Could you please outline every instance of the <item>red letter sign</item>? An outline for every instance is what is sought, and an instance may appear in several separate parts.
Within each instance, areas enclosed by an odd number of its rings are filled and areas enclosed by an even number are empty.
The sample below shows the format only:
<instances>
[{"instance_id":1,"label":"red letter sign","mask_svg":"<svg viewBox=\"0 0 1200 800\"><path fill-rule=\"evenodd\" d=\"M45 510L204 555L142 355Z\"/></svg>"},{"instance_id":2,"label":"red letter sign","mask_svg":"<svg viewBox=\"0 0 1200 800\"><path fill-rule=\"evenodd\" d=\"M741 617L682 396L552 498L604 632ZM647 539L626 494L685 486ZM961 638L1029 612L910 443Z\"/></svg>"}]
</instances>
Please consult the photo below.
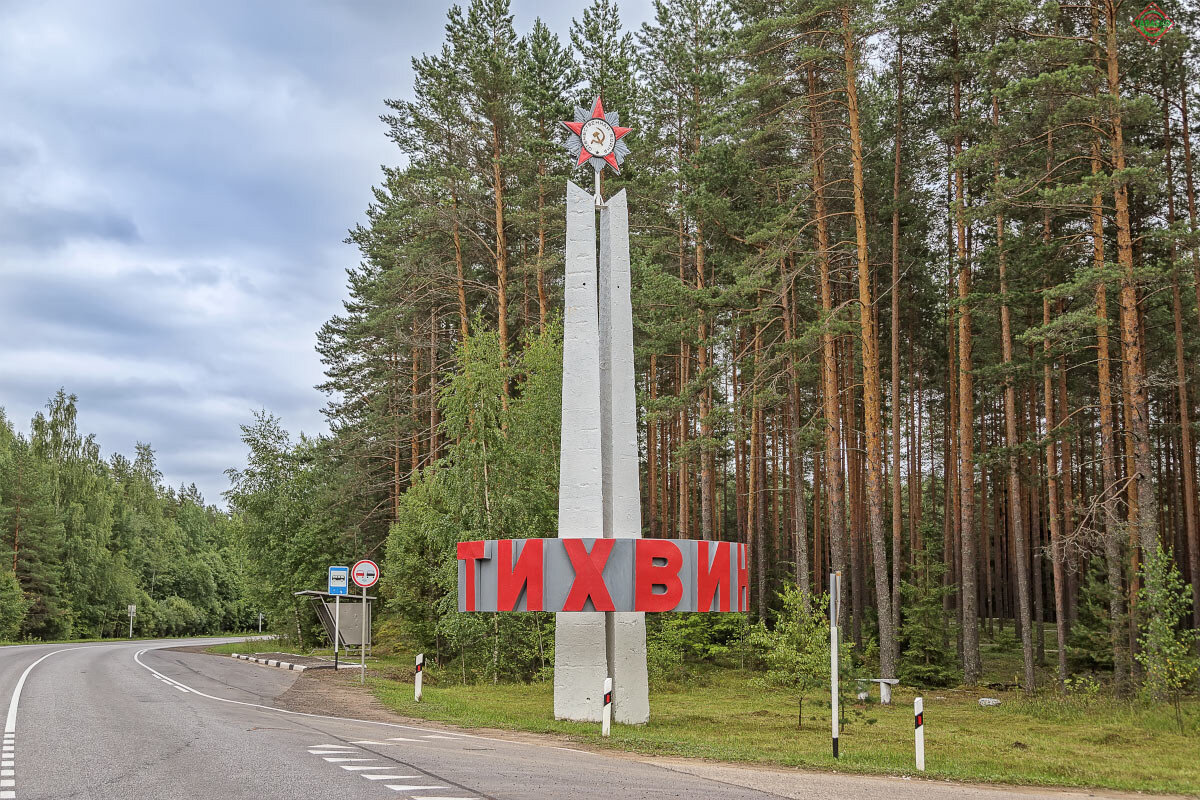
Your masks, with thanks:
<instances>
[{"instance_id":1,"label":"red letter sign","mask_svg":"<svg viewBox=\"0 0 1200 800\"><path fill-rule=\"evenodd\" d=\"M613 611L615 607L603 579L602 572L613 547L614 539L595 539L590 554L586 549L584 542L580 539L568 538L561 540L575 572L575 578L570 591L563 605L563 611L583 611L585 603L590 597L596 611Z\"/></svg>"},{"instance_id":2,"label":"red letter sign","mask_svg":"<svg viewBox=\"0 0 1200 800\"><path fill-rule=\"evenodd\" d=\"M711 609L714 594L719 592L719 611L728 612L730 603L729 597L730 555L728 542L715 542L715 553L710 567L709 556L709 541L698 541L697 579L697 600L696 611L707 612Z\"/></svg>"},{"instance_id":3,"label":"red letter sign","mask_svg":"<svg viewBox=\"0 0 1200 800\"><path fill-rule=\"evenodd\" d=\"M499 540L497 544L498 579L497 584L497 610L502 611L510 611L514 610L522 590L526 591L527 611L543 611L543 542L540 538L526 540L516 564L513 564L513 540Z\"/></svg>"},{"instance_id":4,"label":"red letter sign","mask_svg":"<svg viewBox=\"0 0 1200 800\"><path fill-rule=\"evenodd\" d=\"M678 545L669 540L641 539L636 541L635 572L635 609L641 611L671 611L678 605L682 595L682 585L679 574L683 559ZM662 593L654 592L654 586L663 586L666 590ZM653 563L656 558L664 560L666 565L659 566Z\"/></svg>"},{"instance_id":5,"label":"red letter sign","mask_svg":"<svg viewBox=\"0 0 1200 800\"><path fill-rule=\"evenodd\" d=\"M485 558L485 541L471 541L469 542L459 542L457 546L457 560L465 561L466 587L465 607L467 611L474 611L476 607L477 592L476 577L476 562Z\"/></svg>"}]
</instances>

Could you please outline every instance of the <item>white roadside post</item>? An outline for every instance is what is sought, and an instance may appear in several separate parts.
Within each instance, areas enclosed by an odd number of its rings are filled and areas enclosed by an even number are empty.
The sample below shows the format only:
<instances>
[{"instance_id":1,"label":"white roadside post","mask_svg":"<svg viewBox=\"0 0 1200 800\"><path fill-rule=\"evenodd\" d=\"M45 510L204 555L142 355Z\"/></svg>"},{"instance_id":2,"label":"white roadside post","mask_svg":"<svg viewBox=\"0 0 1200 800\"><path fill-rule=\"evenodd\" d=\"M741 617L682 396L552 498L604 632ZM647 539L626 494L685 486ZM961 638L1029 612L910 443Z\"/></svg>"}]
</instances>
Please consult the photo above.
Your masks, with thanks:
<instances>
[{"instance_id":1,"label":"white roadside post","mask_svg":"<svg viewBox=\"0 0 1200 800\"><path fill-rule=\"evenodd\" d=\"M129 626L129 638L133 639L133 624L136 611L136 604L128 604Z\"/></svg>"},{"instance_id":2,"label":"white roadside post","mask_svg":"<svg viewBox=\"0 0 1200 800\"><path fill-rule=\"evenodd\" d=\"M613 682L611 676L604 679L603 690L602 731L602 737L609 737L610 733L612 712L612 694Z\"/></svg>"},{"instance_id":3,"label":"white roadside post","mask_svg":"<svg viewBox=\"0 0 1200 800\"><path fill-rule=\"evenodd\" d=\"M914 704L915 740L916 764L917 771L925 771L925 765L923 717L923 697L915 697Z\"/></svg>"},{"instance_id":4,"label":"white roadside post","mask_svg":"<svg viewBox=\"0 0 1200 800\"><path fill-rule=\"evenodd\" d=\"M423 670L425 658L423 652L416 655L415 664L414 698L415 702L420 702L422 697L423 675Z\"/></svg>"},{"instance_id":5,"label":"white roadside post","mask_svg":"<svg viewBox=\"0 0 1200 800\"><path fill-rule=\"evenodd\" d=\"M260 611L258 614L258 633L261 634L262 632L263 615Z\"/></svg>"},{"instance_id":6,"label":"white roadside post","mask_svg":"<svg viewBox=\"0 0 1200 800\"><path fill-rule=\"evenodd\" d=\"M831 710L832 752L835 759L839 757L839 650L837 621L838 617L838 600L841 578L841 572L830 573L830 599L829 603L830 617L831 677Z\"/></svg>"},{"instance_id":7,"label":"white roadside post","mask_svg":"<svg viewBox=\"0 0 1200 800\"><path fill-rule=\"evenodd\" d=\"M368 607L367 588L374 585L379 580L379 569L375 562L368 559L363 559L355 563L351 571L351 576L355 584L362 588L361 623L360 656L360 684L365 684L365 654L368 636Z\"/></svg>"}]
</instances>

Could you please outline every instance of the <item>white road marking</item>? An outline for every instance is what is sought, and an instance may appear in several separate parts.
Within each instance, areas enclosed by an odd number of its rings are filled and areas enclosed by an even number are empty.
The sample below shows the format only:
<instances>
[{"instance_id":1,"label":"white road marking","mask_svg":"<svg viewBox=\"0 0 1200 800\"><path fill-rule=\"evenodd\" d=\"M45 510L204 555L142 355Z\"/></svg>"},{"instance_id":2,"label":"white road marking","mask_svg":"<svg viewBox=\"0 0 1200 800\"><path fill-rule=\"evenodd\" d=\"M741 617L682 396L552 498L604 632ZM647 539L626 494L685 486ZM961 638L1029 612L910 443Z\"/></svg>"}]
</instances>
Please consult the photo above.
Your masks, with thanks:
<instances>
[{"instance_id":1,"label":"white road marking","mask_svg":"<svg viewBox=\"0 0 1200 800\"><path fill-rule=\"evenodd\" d=\"M16 796L14 791L0 791L0 800L14 800Z\"/></svg>"},{"instance_id":2,"label":"white road marking","mask_svg":"<svg viewBox=\"0 0 1200 800\"><path fill-rule=\"evenodd\" d=\"M416 739L401 737L389 737L388 741L393 742L414 742L419 741Z\"/></svg>"},{"instance_id":3,"label":"white road marking","mask_svg":"<svg viewBox=\"0 0 1200 800\"><path fill-rule=\"evenodd\" d=\"M411 785L402 785L386 784L387 788L398 791L417 791L435 789L444 789L449 787L442 785L429 785L425 786Z\"/></svg>"},{"instance_id":4,"label":"white road marking","mask_svg":"<svg viewBox=\"0 0 1200 800\"><path fill-rule=\"evenodd\" d=\"M0 762L0 767L12 767L14 764L14 762L10 760L4 760Z\"/></svg>"},{"instance_id":5,"label":"white road marking","mask_svg":"<svg viewBox=\"0 0 1200 800\"><path fill-rule=\"evenodd\" d=\"M427 739L435 739L454 740L460 738L456 736L450 736L435 734L428 734L421 737Z\"/></svg>"},{"instance_id":6,"label":"white road marking","mask_svg":"<svg viewBox=\"0 0 1200 800\"><path fill-rule=\"evenodd\" d=\"M14 688L11 698L7 714L4 733L15 735L16 727L16 722L19 703L24 684L31 671L40 663L53 655L83 648L79 647L72 647L47 653L33 662L23 671Z\"/></svg>"},{"instance_id":7,"label":"white road marking","mask_svg":"<svg viewBox=\"0 0 1200 800\"><path fill-rule=\"evenodd\" d=\"M342 769L350 771L382 770L387 770L391 767L383 766L371 766L349 765L341 765Z\"/></svg>"},{"instance_id":8,"label":"white road marking","mask_svg":"<svg viewBox=\"0 0 1200 800\"><path fill-rule=\"evenodd\" d=\"M352 758L330 757L325 757L324 760L331 763L352 762L373 761L377 759L365 758Z\"/></svg>"},{"instance_id":9,"label":"white road marking","mask_svg":"<svg viewBox=\"0 0 1200 800\"><path fill-rule=\"evenodd\" d=\"M352 744L359 745L389 746L393 746L389 740L384 742L369 740L352 741ZM413 741L415 740L404 739L400 739L400 741Z\"/></svg>"},{"instance_id":10,"label":"white road marking","mask_svg":"<svg viewBox=\"0 0 1200 800\"><path fill-rule=\"evenodd\" d=\"M289 710L246 701L235 700L208 694L180 683L191 692L205 698L219 702L254 708L275 713L367 725L375 725L389 728L416 731L431 731L433 730L404 724L352 718ZM495 742L516 747L554 747L535 743L525 743L474 734L463 733L442 738L459 739L470 739ZM144 648L134 653L134 659L137 664L156 676L165 677L159 672L142 661L140 656L153 649L161 649L174 646L168 643L155 648ZM421 740L395 737L393 741L411 741L416 742ZM606 757L602 754L585 751L577 751L585 754Z\"/></svg>"},{"instance_id":11,"label":"white road marking","mask_svg":"<svg viewBox=\"0 0 1200 800\"><path fill-rule=\"evenodd\" d=\"M15 786L15 780L11 779L0 779L0 787L11 787Z\"/></svg>"},{"instance_id":12,"label":"white road marking","mask_svg":"<svg viewBox=\"0 0 1200 800\"><path fill-rule=\"evenodd\" d=\"M403 780L418 779L423 776L417 775L390 775L368 774L361 774L361 777L371 780Z\"/></svg>"},{"instance_id":13,"label":"white road marking","mask_svg":"<svg viewBox=\"0 0 1200 800\"><path fill-rule=\"evenodd\" d=\"M342 744L319 744L313 745L306 746L312 749L338 749L349 750L358 749Z\"/></svg>"},{"instance_id":14,"label":"white road marking","mask_svg":"<svg viewBox=\"0 0 1200 800\"><path fill-rule=\"evenodd\" d=\"M454 797L432 796L414 796L414 800L479 800L475 797Z\"/></svg>"},{"instance_id":15,"label":"white road marking","mask_svg":"<svg viewBox=\"0 0 1200 800\"><path fill-rule=\"evenodd\" d=\"M0 770L0 777L14 777L14 770L10 769Z\"/></svg>"}]
</instances>

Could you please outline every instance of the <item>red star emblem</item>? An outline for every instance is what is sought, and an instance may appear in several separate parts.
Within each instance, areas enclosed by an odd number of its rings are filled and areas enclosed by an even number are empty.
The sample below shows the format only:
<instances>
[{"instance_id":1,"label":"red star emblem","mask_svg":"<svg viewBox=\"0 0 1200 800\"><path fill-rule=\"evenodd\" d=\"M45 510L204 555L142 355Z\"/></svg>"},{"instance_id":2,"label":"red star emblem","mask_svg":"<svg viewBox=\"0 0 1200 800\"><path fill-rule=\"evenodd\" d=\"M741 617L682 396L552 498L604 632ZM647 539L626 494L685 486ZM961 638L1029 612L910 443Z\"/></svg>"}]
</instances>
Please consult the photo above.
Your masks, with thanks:
<instances>
[{"instance_id":1,"label":"red star emblem","mask_svg":"<svg viewBox=\"0 0 1200 800\"><path fill-rule=\"evenodd\" d=\"M590 119L599 119L604 120L606 116L601 98L597 96ZM582 137L582 128L587 121L580 122L562 121L565 127L577 136ZM617 173L621 172L614 149L602 158ZM614 144L633 129L627 127L623 127L612 125ZM585 148L581 148L576 167L580 166L587 162L592 157Z\"/></svg>"}]
</instances>

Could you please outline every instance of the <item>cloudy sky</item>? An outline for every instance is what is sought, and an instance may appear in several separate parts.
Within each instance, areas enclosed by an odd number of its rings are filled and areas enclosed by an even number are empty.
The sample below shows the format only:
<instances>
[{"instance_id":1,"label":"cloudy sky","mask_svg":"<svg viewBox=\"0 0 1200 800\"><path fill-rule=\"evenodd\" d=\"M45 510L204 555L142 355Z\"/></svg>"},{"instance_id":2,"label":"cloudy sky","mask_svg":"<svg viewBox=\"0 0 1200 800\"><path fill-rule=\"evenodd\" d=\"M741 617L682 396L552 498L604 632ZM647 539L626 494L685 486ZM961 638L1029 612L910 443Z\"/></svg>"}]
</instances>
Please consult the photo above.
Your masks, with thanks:
<instances>
[{"instance_id":1,"label":"cloudy sky","mask_svg":"<svg viewBox=\"0 0 1200 800\"><path fill-rule=\"evenodd\" d=\"M411 56L440 47L447 3L404 0L155 2L151 0L7 0L0 4L0 405L20 429L60 386L79 396L81 430L96 433L105 453L130 453L138 440L152 444L168 484L196 483L210 502L221 502L226 468L244 463L238 428L260 407L279 415L291 431L323 432L321 366L313 348L317 327L341 308L345 268L357 260L354 249L342 243L346 230L362 218L381 165L399 160L378 119L384 98L409 95ZM563 37L584 3L513 0L519 33L539 15ZM648 0L626 0L621 7L627 27L636 29L649 15Z\"/></svg>"}]
</instances>

